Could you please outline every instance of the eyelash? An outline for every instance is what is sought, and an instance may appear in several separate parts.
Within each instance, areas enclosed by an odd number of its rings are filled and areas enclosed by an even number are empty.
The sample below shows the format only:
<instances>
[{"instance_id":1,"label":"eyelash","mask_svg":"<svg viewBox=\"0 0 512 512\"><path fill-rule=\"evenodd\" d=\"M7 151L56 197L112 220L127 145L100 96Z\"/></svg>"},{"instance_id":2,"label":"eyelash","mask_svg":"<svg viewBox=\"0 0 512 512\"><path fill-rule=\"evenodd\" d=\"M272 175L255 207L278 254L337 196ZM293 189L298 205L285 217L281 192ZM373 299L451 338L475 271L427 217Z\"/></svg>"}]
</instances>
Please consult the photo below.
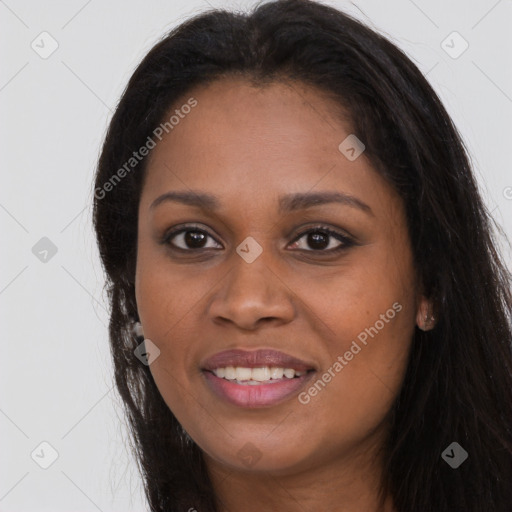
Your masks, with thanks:
<instances>
[{"instance_id":1,"label":"eyelash","mask_svg":"<svg viewBox=\"0 0 512 512\"><path fill-rule=\"evenodd\" d=\"M298 249L307 252L332 254L340 252L358 244L353 239L348 236L323 225L318 225L307 229L296 236L292 243L296 243L305 235L312 233L319 232L334 238L343 244L333 249L326 250L322 249ZM203 233L214 239L214 237L207 231L197 226L192 225L190 226L183 226L165 233L161 241L162 244L167 245L173 250L184 252L200 252L209 250L210 248L182 249L183 248L175 247L171 244L171 239L182 233L189 232L198 232Z\"/></svg>"}]
</instances>

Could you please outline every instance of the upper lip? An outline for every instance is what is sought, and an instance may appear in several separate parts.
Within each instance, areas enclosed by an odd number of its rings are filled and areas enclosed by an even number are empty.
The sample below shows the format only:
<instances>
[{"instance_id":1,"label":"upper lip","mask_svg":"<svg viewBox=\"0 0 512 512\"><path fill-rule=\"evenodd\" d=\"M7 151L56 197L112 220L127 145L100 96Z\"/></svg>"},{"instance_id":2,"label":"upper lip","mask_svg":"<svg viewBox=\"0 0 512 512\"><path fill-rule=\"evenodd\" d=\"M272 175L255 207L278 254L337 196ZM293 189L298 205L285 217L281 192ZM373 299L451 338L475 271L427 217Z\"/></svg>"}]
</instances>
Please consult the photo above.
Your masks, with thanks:
<instances>
[{"instance_id":1,"label":"upper lip","mask_svg":"<svg viewBox=\"0 0 512 512\"><path fill-rule=\"evenodd\" d=\"M220 352L205 360L202 365L202 369L210 371L216 369L230 366L237 367L245 367L252 368L269 366L270 367L290 368L299 371L315 370L315 366L312 364L282 352L270 349L261 349L252 351L248 351L240 349L233 349Z\"/></svg>"}]
</instances>

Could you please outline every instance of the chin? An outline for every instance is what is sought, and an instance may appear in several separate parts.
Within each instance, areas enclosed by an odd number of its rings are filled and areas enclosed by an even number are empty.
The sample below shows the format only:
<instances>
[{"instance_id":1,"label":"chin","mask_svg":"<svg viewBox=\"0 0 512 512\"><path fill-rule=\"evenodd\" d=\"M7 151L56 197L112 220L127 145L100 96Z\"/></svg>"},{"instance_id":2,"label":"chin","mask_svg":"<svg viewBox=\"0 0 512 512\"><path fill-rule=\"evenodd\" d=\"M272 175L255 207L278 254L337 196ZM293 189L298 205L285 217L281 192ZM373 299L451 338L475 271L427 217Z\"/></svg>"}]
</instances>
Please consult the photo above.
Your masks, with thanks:
<instances>
[{"instance_id":1,"label":"chin","mask_svg":"<svg viewBox=\"0 0 512 512\"><path fill-rule=\"evenodd\" d=\"M308 452L302 444L302 451L297 451L297 444L291 439L274 438L272 442L265 438L265 433L261 438L246 436L242 439L230 439L222 444L222 451L214 449L210 446L208 450L204 450L207 456L222 465L237 471L258 473L262 472L278 474L282 475L310 468L313 463L315 450Z\"/></svg>"}]
</instances>

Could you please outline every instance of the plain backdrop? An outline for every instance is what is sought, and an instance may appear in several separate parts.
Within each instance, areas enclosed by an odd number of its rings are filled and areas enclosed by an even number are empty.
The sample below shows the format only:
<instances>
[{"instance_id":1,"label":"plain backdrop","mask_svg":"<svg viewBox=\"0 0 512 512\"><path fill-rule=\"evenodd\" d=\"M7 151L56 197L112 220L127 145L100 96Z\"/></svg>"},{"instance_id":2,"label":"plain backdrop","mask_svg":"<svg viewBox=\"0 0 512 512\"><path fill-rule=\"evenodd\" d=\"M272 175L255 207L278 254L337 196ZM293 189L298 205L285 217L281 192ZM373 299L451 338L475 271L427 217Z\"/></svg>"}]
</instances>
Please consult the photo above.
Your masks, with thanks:
<instances>
[{"instance_id":1,"label":"plain backdrop","mask_svg":"<svg viewBox=\"0 0 512 512\"><path fill-rule=\"evenodd\" d=\"M1 67L0 72L1 164L0 212L2 259L0 270L0 301L2 336L0 415L0 511L18 512L123 511L147 511L137 470L131 457L119 399L113 387L111 362L107 337L108 314L101 269L91 225L92 178L102 138L121 93L139 61L164 33L192 15L214 6L245 10L255 5L253 1L194 0L108 1L92 0L48 1L0 0ZM369 24L401 47L423 72L441 98L466 142L486 203L508 237L512 238L512 176L510 163L512 96L511 36L512 0L353 0L325 0ZM502 239L503 250L510 266L510 252Z\"/></svg>"}]
</instances>

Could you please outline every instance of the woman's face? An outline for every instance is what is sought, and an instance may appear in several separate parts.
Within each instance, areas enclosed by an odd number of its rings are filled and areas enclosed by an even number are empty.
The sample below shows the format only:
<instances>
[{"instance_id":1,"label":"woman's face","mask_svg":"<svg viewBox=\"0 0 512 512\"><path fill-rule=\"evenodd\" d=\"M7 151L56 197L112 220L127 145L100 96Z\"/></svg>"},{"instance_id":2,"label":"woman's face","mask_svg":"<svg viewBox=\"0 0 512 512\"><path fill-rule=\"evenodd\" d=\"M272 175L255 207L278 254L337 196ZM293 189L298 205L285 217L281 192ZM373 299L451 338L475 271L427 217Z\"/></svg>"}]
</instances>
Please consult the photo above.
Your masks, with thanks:
<instances>
[{"instance_id":1,"label":"woman's face","mask_svg":"<svg viewBox=\"0 0 512 512\"><path fill-rule=\"evenodd\" d=\"M375 444L387 427L383 420L398 392L403 378L417 313L425 305L418 293L402 200L373 169L351 140L338 147L352 132L335 114L338 107L318 91L305 85L277 83L258 89L241 80L224 79L190 92L197 101L151 152L139 208L136 298L145 335L161 352L149 367L162 397L187 432L214 463L245 470L287 473L349 457ZM214 355L234 349L248 352L247 358L230 355L209 361ZM171 193L187 194L189 201L164 195ZM339 195L330 201L317 195ZM185 231L165 237L173 229Z\"/></svg>"}]
</instances>

